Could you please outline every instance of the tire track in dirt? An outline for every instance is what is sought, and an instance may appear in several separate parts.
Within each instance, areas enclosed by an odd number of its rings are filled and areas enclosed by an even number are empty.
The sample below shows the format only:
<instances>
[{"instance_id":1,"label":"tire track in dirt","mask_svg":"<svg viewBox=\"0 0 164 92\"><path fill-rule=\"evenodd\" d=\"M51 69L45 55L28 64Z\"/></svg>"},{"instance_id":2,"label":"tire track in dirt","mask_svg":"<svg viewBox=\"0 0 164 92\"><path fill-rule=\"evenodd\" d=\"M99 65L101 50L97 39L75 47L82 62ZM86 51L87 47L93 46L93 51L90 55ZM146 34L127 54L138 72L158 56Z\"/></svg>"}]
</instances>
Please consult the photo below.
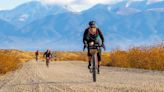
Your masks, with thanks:
<instances>
[{"instance_id":1,"label":"tire track in dirt","mask_svg":"<svg viewBox=\"0 0 164 92\"><path fill-rule=\"evenodd\" d=\"M49 68L46 67L45 62L40 62L30 61L28 62L23 64L23 67L13 72L11 72L1 77L0 82L0 92L164 92L164 72L160 71L153 71L137 69L126 69L122 68L106 67L101 67L101 74L97 76L97 82L95 83L92 82L92 77L87 68L87 63L79 61L67 61L51 62Z\"/></svg>"}]
</instances>

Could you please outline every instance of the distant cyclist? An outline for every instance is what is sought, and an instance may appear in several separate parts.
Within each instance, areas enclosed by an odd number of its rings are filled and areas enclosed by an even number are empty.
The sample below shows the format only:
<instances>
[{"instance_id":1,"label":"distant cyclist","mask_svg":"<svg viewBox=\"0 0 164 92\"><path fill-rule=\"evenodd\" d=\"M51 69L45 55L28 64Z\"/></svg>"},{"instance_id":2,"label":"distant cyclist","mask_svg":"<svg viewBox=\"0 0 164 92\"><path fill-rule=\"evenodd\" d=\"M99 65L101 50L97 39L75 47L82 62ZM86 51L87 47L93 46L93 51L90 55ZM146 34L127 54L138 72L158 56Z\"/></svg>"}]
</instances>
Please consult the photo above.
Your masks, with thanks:
<instances>
[{"instance_id":1,"label":"distant cyclist","mask_svg":"<svg viewBox=\"0 0 164 92\"><path fill-rule=\"evenodd\" d=\"M83 39L84 47L88 47L88 45L89 45L90 42L93 42L98 44L103 47L104 47L105 50L104 41L104 37L102 33L99 28L96 27L96 22L94 21L90 21L89 24L89 26L85 31L83 35ZM99 71L101 59L101 49L100 49L97 54L98 60L98 74L100 70ZM88 63L89 61L88 65L88 69L90 69L91 65L91 56L92 56L90 52L89 47L88 49L88 61L89 59Z\"/></svg>"},{"instance_id":2,"label":"distant cyclist","mask_svg":"<svg viewBox=\"0 0 164 92\"><path fill-rule=\"evenodd\" d=\"M39 53L38 49L35 53L36 60L37 62L39 57Z\"/></svg>"},{"instance_id":3,"label":"distant cyclist","mask_svg":"<svg viewBox=\"0 0 164 92\"><path fill-rule=\"evenodd\" d=\"M49 67L49 62L52 57L52 54L50 50L47 50L43 55L44 58L45 56L46 62L47 67Z\"/></svg>"}]
</instances>

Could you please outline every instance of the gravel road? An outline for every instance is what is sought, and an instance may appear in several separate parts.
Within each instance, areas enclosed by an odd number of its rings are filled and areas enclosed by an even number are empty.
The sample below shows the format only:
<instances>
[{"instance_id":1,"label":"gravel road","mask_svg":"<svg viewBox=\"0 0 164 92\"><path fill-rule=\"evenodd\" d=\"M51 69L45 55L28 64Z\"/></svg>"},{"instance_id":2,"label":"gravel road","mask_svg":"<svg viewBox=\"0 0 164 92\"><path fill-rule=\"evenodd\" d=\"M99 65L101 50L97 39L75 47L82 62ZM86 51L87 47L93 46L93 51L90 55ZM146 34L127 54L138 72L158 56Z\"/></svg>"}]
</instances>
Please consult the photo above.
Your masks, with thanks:
<instances>
[{"instance_id":1,"label":"gravel road","mask_svg":"<svg viewBox=\"0 0 164 92\"><path fill-rule=\"evenodd\" d=\"M49 68L45 67L45 62L36 62L32 60L26 63L24 63L22 68L15 71L0 77L0 92L164 92L164 72L160 71L153 71L138 69L127 69L123 68L107 67L101 67L101 74L97 75L97 81L96 83L92 82L92 76L89 72L87 68L87 63L79 61L65 61L51 62Z\"/></svg>"}]
</instances>

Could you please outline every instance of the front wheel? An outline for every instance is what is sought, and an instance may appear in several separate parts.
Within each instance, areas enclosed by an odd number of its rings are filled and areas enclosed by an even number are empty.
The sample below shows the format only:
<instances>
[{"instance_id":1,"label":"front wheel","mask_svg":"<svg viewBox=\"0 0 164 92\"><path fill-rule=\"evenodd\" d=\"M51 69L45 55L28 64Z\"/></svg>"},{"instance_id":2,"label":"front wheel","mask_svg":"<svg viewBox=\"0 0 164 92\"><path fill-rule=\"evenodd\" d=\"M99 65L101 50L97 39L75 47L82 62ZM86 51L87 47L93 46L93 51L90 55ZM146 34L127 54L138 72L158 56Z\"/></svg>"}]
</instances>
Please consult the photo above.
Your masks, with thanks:
<instances>
[{"instance_id":1,"label":"front wheel","mask_svg":"<svg viewBox=\"0 0 164 92\"><path fill-rule=\"evenodd\" d=\"M92 69L93 78L93 82L96 82L96 56L95 54L92 58L93 62L92 60L93 65L92 63L93 66Z\"/></svg>"},{"instance_id":2,"label":"front wheel","mask_svg":"<svg viewBox=\"0 0 164 92\"><path fill-rule=\"evenodd\" d=\"M46 66L49 67L49 59L46 59Z\"/></svg>"}]
</instances>

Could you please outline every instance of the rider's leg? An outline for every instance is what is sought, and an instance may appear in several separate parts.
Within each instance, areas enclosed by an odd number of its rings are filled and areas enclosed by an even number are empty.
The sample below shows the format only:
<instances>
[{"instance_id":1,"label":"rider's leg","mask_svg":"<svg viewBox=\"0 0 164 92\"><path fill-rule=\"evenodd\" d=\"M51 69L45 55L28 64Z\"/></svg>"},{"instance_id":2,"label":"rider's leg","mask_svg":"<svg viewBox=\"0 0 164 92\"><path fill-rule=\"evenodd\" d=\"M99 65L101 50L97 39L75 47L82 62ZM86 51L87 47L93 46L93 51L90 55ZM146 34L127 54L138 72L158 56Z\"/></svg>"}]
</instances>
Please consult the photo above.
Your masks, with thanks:
<instances>
[{"instance_id":1,"label":"rider's leg","mask_svg":"<svg viewBox=\"0 0 164 92\"><path fill-rule=\"evenodd\" d=\"M98 63L98 74L100 70L99 70L101 63L101 52L100 50L97 54L97 57L98 61L97 59Z\"/></svg>"},{"instance_id":2,"label":"rider's leg","mask_svg":"<svg viewBox=\"0 0 164 92\"><path fill-rule=\"evenodd\" d=\"M88 69L90 69L91 63L91 56L88 56Z\"/></svg>"},{"instance_id":3,"label":"rider's leg","mask_svg":"<svg viewBox=\"0 0 164 92\"><path fill-rule=\"evenodd\" d=\"M92 56L90 53L89 48L88 50L88 69L90 69Z\"/></svg>"},{"instance_id":4,"label":"rider's leg","mask_svg":"<svg viewBox=\"0 0 164 92\"><path fill-rule=\"evenodd\" d=\"M49 66L49 59L46 59L46 64L48 68Z\"/></svg>"},{"instance_id":5,"label":"rider's leg","mask_svg":"<svg viewBox=\"0 0 164 92\"><path fill-rule=\"evenodd\" d=\"M101 61L101 50L97 53L98 61L98 67L100 67Z\"/></svg>"},{"instance_id":6,"label":"rider's leg","mask_svg":"<svg viewBox=\"0 0 164 92\"><path fill-rule=\"evenodd\" d=\"M37 54L37 62L39 57Z\"/></svg>"},{"instance_id":7,"label":"rider's leg","mask_svg":"<svg viewBox=\"0 0 164 92\"><path fill-rule=\"evenodd\" d=\"M36 56L36 62L37 60L37 54Z\"/></svg>"}]
</instances>

